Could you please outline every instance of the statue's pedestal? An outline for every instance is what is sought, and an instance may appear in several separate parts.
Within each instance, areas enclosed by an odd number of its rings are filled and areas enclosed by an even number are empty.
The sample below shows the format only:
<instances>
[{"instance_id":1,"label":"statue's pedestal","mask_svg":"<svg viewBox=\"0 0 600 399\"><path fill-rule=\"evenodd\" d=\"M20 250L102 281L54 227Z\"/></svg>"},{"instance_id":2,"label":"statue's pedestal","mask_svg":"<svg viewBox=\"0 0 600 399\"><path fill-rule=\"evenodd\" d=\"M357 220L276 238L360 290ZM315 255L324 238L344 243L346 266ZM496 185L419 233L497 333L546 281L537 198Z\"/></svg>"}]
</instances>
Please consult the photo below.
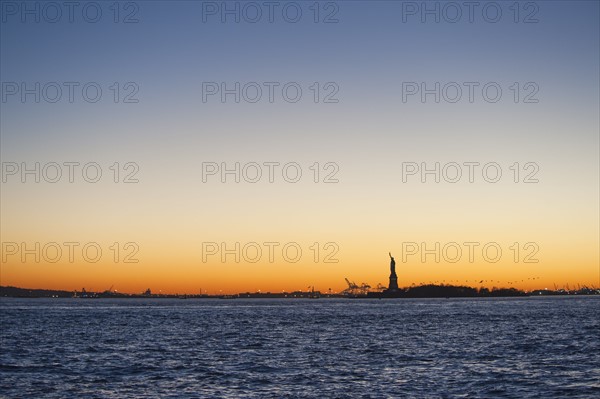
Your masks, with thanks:
<instances>
[{"instance_id":1,"label":"statue's pedestal","mask_svg":"<svg viewBox=\"0 0 600 399\"><path fill-rule=\"evenodd\" d=\"M398 290L397 275L393 274L391 274L389 278L389 285L387 291L396 291Z\"/></svg>"}]
</instances>

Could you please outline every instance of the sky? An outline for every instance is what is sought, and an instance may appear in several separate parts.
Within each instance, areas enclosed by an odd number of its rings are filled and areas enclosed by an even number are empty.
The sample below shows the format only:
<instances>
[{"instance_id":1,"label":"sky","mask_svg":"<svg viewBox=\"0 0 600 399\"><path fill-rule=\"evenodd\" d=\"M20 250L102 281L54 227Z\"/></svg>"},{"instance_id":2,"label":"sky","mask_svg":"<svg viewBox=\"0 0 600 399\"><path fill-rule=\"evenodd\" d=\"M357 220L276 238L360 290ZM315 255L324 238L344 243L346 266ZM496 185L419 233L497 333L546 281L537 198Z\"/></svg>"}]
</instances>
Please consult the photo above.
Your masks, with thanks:
<instances>
[{"instance_id":1,"label":"sky","mask_svg":"<svg viewBox=\"0 0 600 399\"><path fill-rule=\"evenodd\" d=\"M0 2L1 242L0 284L36 288L104 290L112 286L123 292L236 292L345 289L344 277L359 283L388 285L390 251L395 258L399 286L431 282L529 289L581 284L600 286L599 209L600 9L598 1L477 2L471 10L462 2L351 1L214 2L188 1L82 2L72 10L69 2Z\"/></svg>"}]
</instances>

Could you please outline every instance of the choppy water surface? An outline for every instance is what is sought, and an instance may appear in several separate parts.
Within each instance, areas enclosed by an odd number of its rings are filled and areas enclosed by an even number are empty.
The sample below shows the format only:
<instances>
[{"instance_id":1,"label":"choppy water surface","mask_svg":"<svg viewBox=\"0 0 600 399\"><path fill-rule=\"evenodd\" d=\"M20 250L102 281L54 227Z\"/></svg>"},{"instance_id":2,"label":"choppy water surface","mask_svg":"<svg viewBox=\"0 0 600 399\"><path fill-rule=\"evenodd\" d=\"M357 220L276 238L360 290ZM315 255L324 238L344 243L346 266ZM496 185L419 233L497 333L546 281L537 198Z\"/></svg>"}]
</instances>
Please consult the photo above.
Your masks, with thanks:
<instances>
[{"instance_id":1,"label":"choppy water surface","mask_svg":"<svg viewBox=\"0 0 600 399\"><path fill-rule=\"evenodd\" d=\"M0 299L0 397L31 398L103 397L107 398L186 397L275 398L290 397L382 397L528 397L585 398L600 397L600 297L575 298L400 300L275 300L57 299Z\"/></svg>"}]
</instances>

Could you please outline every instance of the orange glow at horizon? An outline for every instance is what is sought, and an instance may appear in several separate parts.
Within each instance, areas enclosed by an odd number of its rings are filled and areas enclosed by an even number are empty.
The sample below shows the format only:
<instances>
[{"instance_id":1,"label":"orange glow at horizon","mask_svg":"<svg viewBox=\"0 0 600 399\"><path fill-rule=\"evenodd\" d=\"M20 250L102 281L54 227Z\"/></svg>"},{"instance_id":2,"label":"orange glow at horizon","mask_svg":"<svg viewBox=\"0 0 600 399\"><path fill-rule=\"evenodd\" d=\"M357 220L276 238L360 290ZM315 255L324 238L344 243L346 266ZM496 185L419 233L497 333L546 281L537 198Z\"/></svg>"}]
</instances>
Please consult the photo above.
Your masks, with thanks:
<instances>
[{"instance_id":1,"label":"orange glow at horizon","mask_svg":"<svg viewBox=\"0 0 600 399\"><path fill-rule=\"evenodd\" d=\"M395 187L391 197L380 191L371 196L349 184L331 188L327 191L308 189L307 198L297 199L288 191L280 192L276 187L251 188L254 192L236 206L232 187L216 187L227 192L222 203L211 197L214 187L206 191L206 196L171 191L151 203L143 200L149 193L138 187L127 187L122 201L109 212L95 213L111 200L110 193L98 187L98 197L91 201L76 188L73 205L63 202L64 193L59 190L46 200L46 207L25 206L17 212L2 214L2 262L0 266L0 284L28 288L103 291L113 286L120 292L138 293L150 288L153 292L198 294L200 290L213 294L264 291L274 292L304 290L313 286L321 292L347 289L344 279L376 287L378 283L388 286L390 251L395 255L399 286L433 282L474 286L517 288L527 290L580 285L599 286L599 243L597 226L598 210L593 195L576 200L584 205L576 207L567 202L548 203L538 191L528 197L507 196L500 202L494 187L483 186L475 203L469 190L447 191L448 187L417 188L406 189ZM38 241L42 253L47 243L57 243L63 254L56 263L48 262L57 257L51 244L36 263L34 254L27 254L22 262L21 242L29 252ZM102 255L96 263L82 259L85 243L98 243ZM2 191L2 204L11 203L15 207L32 194ZM500 259L484 259L483 248L489 243L497 243L502 253ZM297 244L301 251L301 258L296 262L283 257L294 257L294 245L285 256L282 249L289 243ZM64 243L77 241L73 262L69 262L69 252ZM556 208L570 209L568 213L546 218ZM469 242L477 242L473 260L469 260ZM88 216L84 225L72 205ZM276 243L271 263L269 249L265 243ZM410 243L417 244L417 252L409 256L411 248ZM86 256L93 258L96 250L92 245ZM457 244L463 253L455 263ZM383 187L383 182L370 182L370 187ZM263 253L255 263L257 245ZM437 256L429 253L438 243ZM493 245L486 256L494 258ZM214 242L218 247L205 246Z\"/></svg>"},{"instance_id":2,"label":"orange glow at horizon","mask_svg":"<svg viewBox=\"0 0 600 399\"><path fill-rule=\"evenodd\" d=\"M280 292L305 291L314 286L318 292L340 292L347 287L344 277L358 284L366 283L375 288L377 284L388 285L389 261L381 256L377 265L372 262L365 267L366 263L348 262L333 264L298 263L294 264L270 264L226 263L170 266L155 264L55 264L41 263L37 264L5 263L1 266L0 285L34 289L40 288L71 291L84 289L100 293L112 286L121 293L140 293L149 288L155 293L176 294L196 294L200 293L219 294L232 294L246 292ZM572 286L598 287L599 271L592 263L565 266L561 263L547 263L526 268L522 265L478 263L457 265L446 263L433 264L402 263L397 260L396 267L399 287L408 287L412 285L430 284L463 285L473 287L517 288L528 291L538 289Z\"/></svg>"}]
</instances>

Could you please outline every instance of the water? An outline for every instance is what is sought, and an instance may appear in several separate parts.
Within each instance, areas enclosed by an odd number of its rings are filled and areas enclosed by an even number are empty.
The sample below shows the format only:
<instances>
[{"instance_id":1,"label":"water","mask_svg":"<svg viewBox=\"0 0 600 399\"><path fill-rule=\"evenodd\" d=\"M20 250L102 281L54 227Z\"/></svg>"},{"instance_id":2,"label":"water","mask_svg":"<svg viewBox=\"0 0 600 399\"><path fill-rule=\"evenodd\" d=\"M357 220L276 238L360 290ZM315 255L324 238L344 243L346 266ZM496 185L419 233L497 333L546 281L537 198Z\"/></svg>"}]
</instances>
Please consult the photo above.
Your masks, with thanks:
<instances>
[{"instance_id":1,"label":"water","mask_svg":"<svg viewBox=\"0 0 600 399\"><path fill-rule=\"evenodd\" d=\"M546 298L409 300L346 300L320 299L259 300L57 299L0 299L0 398L69 398L74 397L115 398L260 398L433 397L525 398L532 397L581 398L600 397L600 297Z\"/></svg>"}]
</instances>

